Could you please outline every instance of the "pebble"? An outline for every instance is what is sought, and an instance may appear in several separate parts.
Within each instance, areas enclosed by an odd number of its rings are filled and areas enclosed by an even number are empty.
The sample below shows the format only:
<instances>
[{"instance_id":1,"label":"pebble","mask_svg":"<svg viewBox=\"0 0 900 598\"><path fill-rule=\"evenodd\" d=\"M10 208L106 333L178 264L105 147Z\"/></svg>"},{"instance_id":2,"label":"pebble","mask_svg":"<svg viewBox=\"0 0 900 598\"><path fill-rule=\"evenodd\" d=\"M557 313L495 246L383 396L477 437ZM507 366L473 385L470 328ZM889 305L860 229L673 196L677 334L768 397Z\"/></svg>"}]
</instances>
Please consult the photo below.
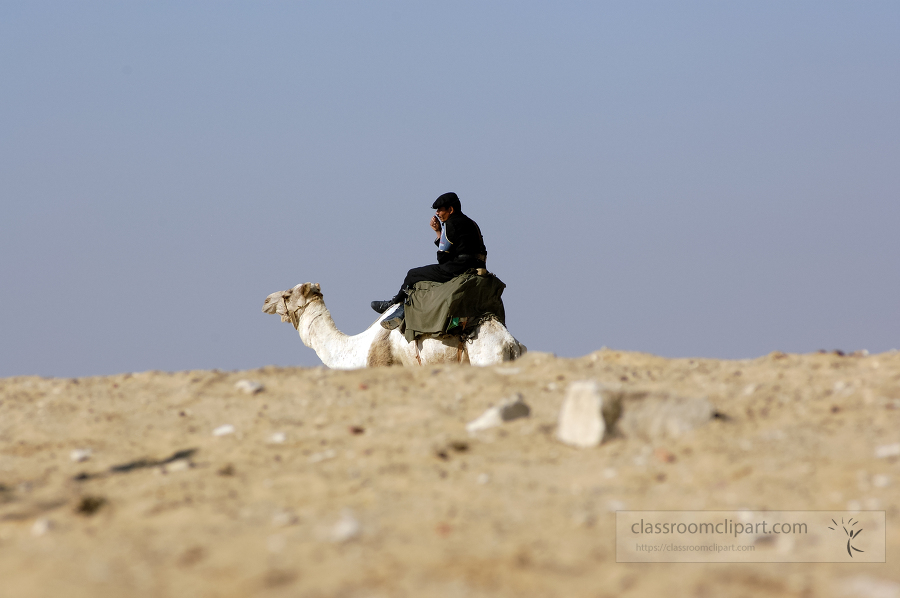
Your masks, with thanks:
<instances>
[{"instance_id":1,"label":"pebble","mask_svg":"<svg viewBox=\"0 0 900 598\"><path fill-rule=\"evenodd\" d=\"M174 472L185 471L191 468L191 463L184 459L180 459L162 466L163 473L170 473Z\"/></svg>"},{"instance_id":2,"label":"pebble","mask_svg":"<svg viewBox=\"0 0 900 598\"><path fill-rule=\"evenodd\" d=\"M523 401L523 396L519 393L516 394L499 405L489 408L480 416L466 425L466 429L470 434L501 425L502 423L529 416L531 411L530 407Z\"/></svg>"},{"instance_id":3,"label":"pebble","mask_svg":"<svg viewBox=\"0 0 900 598\"><path fill-rule=\"evenodd\" d=\"M361 531L361 525L350 510L345 510L336 524L331 529L329 537L332 542L339 543L344 543L357 537Z\"/></svg>"},{"instance_id":4,"label":"pebble","mask_svg":"<svg viewBox=\"0 0 900 598\"><path fill-rule=\"evenodd\" d=\"M83 462L88 460L92 455L92 449L78 449L70 451L70 459L74 462Z\"/></svg>"},{"instance_id":5,"label":"pebble","mask_svg":"<svg viewBox=\"0 0 900 598\"><path fill-rule=\"evenodd\" d=\"M328 450L310 455L309 460L310 463L317 463L326 460L331 459L336 457L336 451L332 449L328 449Z\"/></svg>"},{"instance_id":6,"label":"pebble","mask_svg":"<svg viewBox=\"0 0 900 598\"><path fill-rule=\"evenodd\" d=\"M282 432L274 432L268 437L267 442L273 444L280 444L286 442L286 433Z\"/></svg>"},{"instance_id":7,"label":"pebble","mask_svg":"<svg viewBox=\"0 0 900 598\"><path fill-rule=\"evenodd\" d=\"M235 432L235 427L230 424L226 424L218 427L213 430L213 436L223 436L231 434Z\"/></svg>"},{"instance_id":8,"label":"pebble","mask_svg":"<svg viewBox=\"0 0 900 598\"><path fill-rule=\"evenodd\" d=\"M877 488L885 488L889 486L891 480L889 476L883 474L879 474L872 477L872 485Z\"/></svg>"},{"instance_id":9,"label":"pebble","mask_svg":"<svg viewBox=\"0 0 900 598\"><path fill-rule=\"evenodd\" d=\"M276 527L284 527L296 524L299 520L297 515L289 511L281 511L274 514L272 518L272 525Z\"/></svg>"},{"instance_id":10,"label":"pebble","mask_svg":"<svg viewBox=\"0 0 900 598\"><path fill-rule=\"evenodd\" d=\"M516 375L520 373L520 368L498 368L494 371L501 375L512 376Z\"/></svg>"},{"instance_id":11,"label":"pebble","mask_svg":"<svg viewBox=\"0 0 900 598\"><path fill-rule=\"evenodd\" d=\"M570 384L566 392L559 418L557 433L557 438L564 443L573 446L583 448L597 446L602 441L606 428L602 412L603 398L598 384L593 381L577 381Z\"/></svg>"},{"instance_id":12,"label":"pebble","mask_svg":"<svg viewBox=\"0 0 900 598\"><path fill-rule=\"evenodd\" d=\"M282 552L286 546L286 539L282 535L278 534L274 534L269 536L266 541L267 550L272 553L276 554Z\"/></svg>"},{"instance_id":13,"label":"pebble","mask_svg":"<svg viewBox=\"0 0 900 598\"><path fill-rule=\"evenodd\" d=\"M259 382L251 380L246 379L242 379L235 384L235 388L244 392L248 394L255 394L261 392L264 388L263 384Z\"/></svg>"},{"instance_id":14,"label":"pebble","mask_svg":"<svg viewBox=\"0 0 900 598\"><path fill-rule=\"evenodd\" d=\"M31 528L31 534L36 537L42 536L48 532L52 527L52 523L50 519L43 518L36 519Z\"/></svg>"},{"instance_id":15,"label":"pebble","mask_svg":"<svg viewBox=\"0 0 900 598\"><path fill-rule=\"evenodd\" d=\"M884 458L896 456L900 456L900 443L896 443L888 445L884 445L877 448L875 452L875 458Z\"/></svg>"},{"instance_id":16,"label":"pebble","mask_svg":"<svg viewBox=\"0 0 900 598\"><path fill-rule=\"evenodd\" d=\"M848 579L844 579L841 584L842 595L851 598L900 598L900 584L891 580L881 579L865 575L859 575Z\"/></svg>"}]
</instances>

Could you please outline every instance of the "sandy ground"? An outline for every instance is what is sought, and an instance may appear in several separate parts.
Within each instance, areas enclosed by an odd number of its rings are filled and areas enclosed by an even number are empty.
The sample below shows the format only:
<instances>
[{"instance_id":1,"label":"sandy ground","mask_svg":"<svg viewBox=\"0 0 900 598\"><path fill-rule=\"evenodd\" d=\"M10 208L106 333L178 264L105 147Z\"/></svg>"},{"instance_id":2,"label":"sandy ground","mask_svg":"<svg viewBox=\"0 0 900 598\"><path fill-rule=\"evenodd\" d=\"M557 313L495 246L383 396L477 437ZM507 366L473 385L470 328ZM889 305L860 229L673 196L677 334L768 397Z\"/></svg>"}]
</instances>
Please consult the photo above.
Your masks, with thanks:
<instances>
[{"instance_id":1,"label":"sandy ground","mask_svg":"<svg viewBox=\"0 0 900 598\"><path fill-rule=\"evenodd\" d=\"M644 354L602 350L575 360L534 353L517 362L495 367L384 368L346 372L315 368L269 368L240 372L152 372L80 379L11 378L0 380L0 596L344 596L349 597L442 596L900 596L898 509L900 459L875 457L878 447L900 442L900 353L863 356L773 354L747 361L666 359ZM881 509L887 512L887 564L616 564L614 510L735 509ZM557 416L569 382L590 379L627 388L708 397L723 417L676 439L614 438L591 450L570 448L554 438ZM518 392L532 408L532 415L470 437L464 426L491 405ZM265 390L250 395L234 387L241 378L262 382ZM73 462L71 451L90 448L90 459ZM191 457L160 464L177 452L191 449ZM231 424L235 432L217 436L214 429ZM131 467L113 474L109 468L130 463Z\"/></svg>"}]
</instances>

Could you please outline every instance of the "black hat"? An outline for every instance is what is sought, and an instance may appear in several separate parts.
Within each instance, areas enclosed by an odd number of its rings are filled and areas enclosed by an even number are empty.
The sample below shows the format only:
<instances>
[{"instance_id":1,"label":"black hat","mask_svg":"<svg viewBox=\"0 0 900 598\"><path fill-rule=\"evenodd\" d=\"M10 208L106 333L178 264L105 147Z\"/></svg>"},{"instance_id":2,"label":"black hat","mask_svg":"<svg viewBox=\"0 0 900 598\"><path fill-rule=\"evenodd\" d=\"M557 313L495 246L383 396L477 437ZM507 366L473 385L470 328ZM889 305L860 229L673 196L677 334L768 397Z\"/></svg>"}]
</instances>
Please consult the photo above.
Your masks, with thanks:
<instances>
[{"instance_id":1,"label":"black hat","mask_svg":"<svg viewBox=\"0 0 900 598\"><path fill-rule=\"evenodd\" d=\"M441 195L433 202L432 209L452 207L457 211L461 210L460 201L456 193L450 192Z\"/></svg>"}]
</instances>

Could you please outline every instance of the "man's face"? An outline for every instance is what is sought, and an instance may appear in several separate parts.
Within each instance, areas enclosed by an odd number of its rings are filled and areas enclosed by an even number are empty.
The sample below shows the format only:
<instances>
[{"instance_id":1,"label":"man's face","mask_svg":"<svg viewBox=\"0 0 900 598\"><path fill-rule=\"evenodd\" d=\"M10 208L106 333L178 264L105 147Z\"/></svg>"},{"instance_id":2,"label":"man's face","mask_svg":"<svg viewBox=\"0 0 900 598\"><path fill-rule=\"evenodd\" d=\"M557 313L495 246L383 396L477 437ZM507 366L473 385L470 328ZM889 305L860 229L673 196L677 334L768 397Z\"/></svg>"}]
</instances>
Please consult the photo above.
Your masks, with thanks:
<instances>
[{"instance_id":1,"label":"man's face","mask_svg":"<svg viewBox=\"0 0 900 598\"><path fill-rule=\"evenodd\" d=\"M451 207L445 207L437 208L436 213L437 217L443 222L445 222L453 212L455 208Z\"/></svg>"}]
</instances>

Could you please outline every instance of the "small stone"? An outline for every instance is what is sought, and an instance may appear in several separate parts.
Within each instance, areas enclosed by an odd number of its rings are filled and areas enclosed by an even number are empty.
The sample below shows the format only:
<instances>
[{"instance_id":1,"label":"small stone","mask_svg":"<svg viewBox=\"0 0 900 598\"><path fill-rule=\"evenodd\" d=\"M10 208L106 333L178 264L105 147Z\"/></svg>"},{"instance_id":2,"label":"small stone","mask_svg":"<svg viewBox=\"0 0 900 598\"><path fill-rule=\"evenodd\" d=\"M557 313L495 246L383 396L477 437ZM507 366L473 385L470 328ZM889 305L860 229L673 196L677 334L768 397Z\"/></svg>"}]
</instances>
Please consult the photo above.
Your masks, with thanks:
<instances>
[{"instance_id":1,"label":"small stone","mask_svg":"<svg viewBox=\"0 0 900 598\"><path fill-rule=\"evenodd\" d=\"M246 379L242 379L235 384L235 388L244 392L248 394L255 394L261 392L264 388L263 384L259 382L251 380Z\"/></svg>"},{"instance_id":2,"label":"small stone","mask_svg":"<svg viewBox=\"0 0 900 598\"><path fill-rule=\"evenodd\" d=\"M900 598L900 584L892 580L882 579L864 575L858 575L851 578L842 580L841 584L842 596L849 598Z\"/></svg>"},{"instance_id":3,"label":"small stone","mask_svg":"<svg viewBox=\"0 0 900 598\"><path fill-rule=\"evenodd\" d=\"M891 481L889 475L879 474L872 477L872 485L877 488L885 488L889 486Z\"/></svg>"},{"instance_id":4,"label":"small stone","mask_svg":"<svg viewBox=\"0 0 900 598\"><path fill-rule=\"evenodd\" d=\"M498 368L494 371L500 375L511 376L516 375L520 373L520 368Z\"/></svg>"},{"instance_id":5,"label":"small stone","mask_svg":"<svg viewBox=\"0 0 900 598\"><path fill-rule=\"evenodd\" d=\"M299 520L296 514L289 511L281 511L274 514L272 520L272 525L276 527L284 527L296 524Z\"/></svg>"},{"instance_id":6,"label":"small stone","mask_svg":"<svg viewBox=\"0 0 900 598\"><path fill-rule=\"evenodd\" d=\"M361 525L350 510L345 510L342 514L338 522L332 527L328 538L333 542L338 543L343 543L351 540L357 537L360 533L361 529Z\"/></svg>"},{"instance_id":7,"label":"small stone","mask_svg":"<svg viewBox=\"0 0 900 598\"><path fill-rule=\"evenodd\" d=\"M529 406L523 400L521 393L517 393L499 405L489 408L480 416L467 424L466 429L470 434L501 425L502 423L529 416L531 411Z\"/></svg>"},{"instance_id":8,"label":"small stone","mask_svg":"<svg viewBox=\"0 0 900 598\"><path fill-rule=\"evenodd\" d=\"M654 450L654 455L657 460L664 463L672 463L676 461L676 456L669 451L661 447Z\"/></svg>"},{"instance_id":9,"label":"small stone","mask_svg":"<svg viewBox=\"0 0 900 598\"><path fill-rule=\"evenodd\" d=\"M218 427L213 430L213 436L223 436L231 434L235 432L235 427L230 424L226 424Z\"/></svg>"},{"instance_id":10,"label":"small stone","mask_svg":"<svg viewBox=\"0 0 900 598\"><path fill-rule=\"evenodd\" d=\"M173 462L167 464L163 466L163 473L170 473L174 472L185 471L191 468L191 463L184 459L180 459Z\"/></svg>"},{"instance_id":11,"label":"small stone","mask_svg":"<svg viewBox=\"0 0 900 598\"><path fill-rule=\"evenodd\" d=\"M286 440L286 434L283 432L274 432L268 437L267 442L271 444L283 444Z\"/></svg>"},{"instance_id":12,"label":"small stone","mask_svg":"<svg viewBox=\"0 0 900 598\"><path fill-rule=\"evenodd\" d=\"M876 449L875 454L875 458L885 458L897 456L900 456L900 443L893 443L895 444L885 445L881 446Z\"/></svg>"},{"instance_id":13,"label":"small stone","mask_svg":"<svg viewBox=\"0 0 900 598\"><path fill-rule=\"evenodd\" d=\"M74 462L82 462L88 460L92 455L92 449L78 449L70 451L70 459Z\"/></svg>"},{"instance_id":14,"label":"small stone","mask_svg":"<svg viewBox=\"0 0 900 598\"><path fill-rule=\"evenodd\" d=\"M286 540L282 535L278 534L274 534L269 536L266 541L267 550L272 553L276 554L282 552L286 545Z\"/></svg>"},{"instance_id":15,"label":"small stone","mask_svg":"<svg viewBox=\"0 0 900 598\"><path fill-rule=\"evenodd\" d=\"M309 460L310 463L316 463L330 459L335 458L336 456L336 451L332 449L328 449L328 450L310 455Z\"/></svg>"},{"instance_id":16,"label":"small stone","mask_svg":"<svg viewBox=\"0 0 900 598\"><path fill-rule=\"evenodd\" d=\"M569 385L560 413L557 434L557 438L564 443L577 447L584 448L600 445L606 430L606 426L602 412L603 400L598 384L593 381L576 381Z\"/></svg>"},{"instance_id":17,"label":"small stone","mask_svg":"<svg viewBox=\"0 0 900 598\"><path fill-rule=\"evenodd\" d=\"M36 519L31 528L31 534L36 537L44 535L52 528L52 523L50 519L43 518Z\"/></svg>"},{"instance_id":18,"label":"small stone","mask_svg":"<svg viewBox=\"0 0 900 598\"><path fill-rule=\"evenodd\" d=\"M486 473L482 473L478 475L477 479L477 483L480 485L485 485L489 483L491 478L489 474Z\"/></svg>"}]
</instances>

